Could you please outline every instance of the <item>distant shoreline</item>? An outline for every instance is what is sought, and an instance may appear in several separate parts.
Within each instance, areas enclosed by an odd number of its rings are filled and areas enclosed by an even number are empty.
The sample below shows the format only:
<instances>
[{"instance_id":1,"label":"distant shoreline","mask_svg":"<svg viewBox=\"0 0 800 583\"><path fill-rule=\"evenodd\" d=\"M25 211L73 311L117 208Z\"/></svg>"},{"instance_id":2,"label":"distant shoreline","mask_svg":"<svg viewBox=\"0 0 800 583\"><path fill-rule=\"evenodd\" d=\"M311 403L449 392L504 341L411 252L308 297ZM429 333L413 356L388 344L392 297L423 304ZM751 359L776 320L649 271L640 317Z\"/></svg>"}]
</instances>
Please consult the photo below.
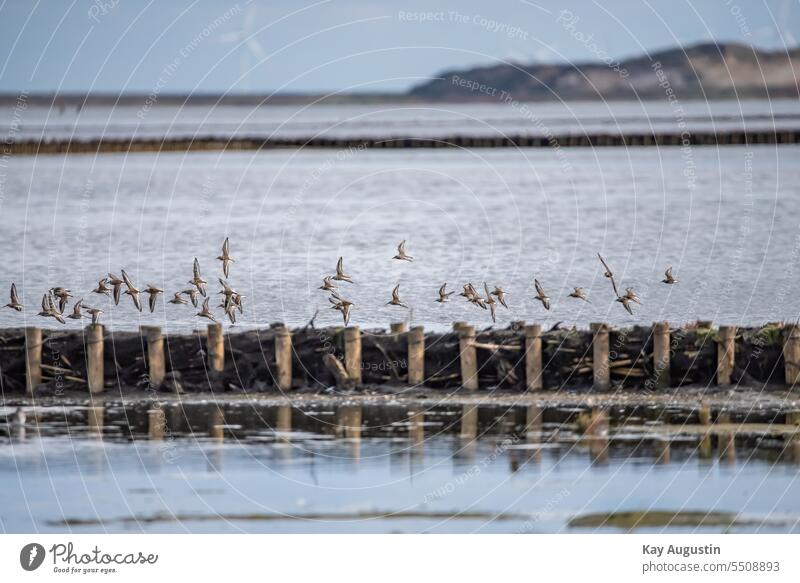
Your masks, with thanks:
<instances>
[{"instance_id":1,"label":"distant shoreline","mask_svg":"<svg viewBox=\"0 0 800 583\"><path fill-rule=\"evenodd\" d=\"M786 131L772 130L716 132L698 132L630 133L621 134L595 133L551 135L493 135L489 136L453 135L434 137L391 136L379 137L270 137L256 136L246 137L202 136L190 138L133 139L102 138L79 140L29 140L6 142L0 146L0 152L4 155L85 154L150 152L227 151L243 151L304 148L350 150L428 148L544 148L581 147L673 147L790 144L800 143L800 130L795 129Z\"/></svg>"}]
</instances>

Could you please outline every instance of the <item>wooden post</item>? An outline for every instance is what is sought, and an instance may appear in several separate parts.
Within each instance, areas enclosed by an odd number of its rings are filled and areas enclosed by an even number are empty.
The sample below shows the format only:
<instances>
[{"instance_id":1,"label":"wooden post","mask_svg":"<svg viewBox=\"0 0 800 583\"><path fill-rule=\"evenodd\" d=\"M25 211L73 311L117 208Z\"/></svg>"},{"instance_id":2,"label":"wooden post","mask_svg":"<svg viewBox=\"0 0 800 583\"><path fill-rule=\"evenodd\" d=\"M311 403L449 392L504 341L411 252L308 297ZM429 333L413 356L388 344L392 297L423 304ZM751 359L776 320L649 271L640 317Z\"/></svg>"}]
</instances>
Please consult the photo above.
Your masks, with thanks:
<instances>
[{"instance_id":1,"label":"wooden post","mask_svg":"<svg viewBox=\"0 0 800 583\"><path fill-rule=\"evenodd\" d=\"M785 382L789 387L793 387L800 383L800 326L796 324L786 325L785 334L785 341L783 350L783 354L785 363Z\"/></svg>"},{"instance_id":2,"label":"wooden post","mask_svg":"<svg viewBox=\"0 0 800 583\"><path fill-rule=\"evenodd\" d=\"M27 327L25 330L25 345L26 383L26 391L28 395L32 395L35 389L41 384L42 378L41 362L42 354L42 332L40 328L32 327Z\"/></svg>"},{"instance_id":3,"label":"wooden post","mask_svg":"<svg viewBox=\"0 0 800 583\"><path fill-rule=\"evenodd\" d=\"M224 371L224 340L222 324L208 324L207 345L207 351L208 365L210 370L220 372Z\"/></svg>"},{"instance_id":4,"label":"wooden post","mask_svg":"<svg viewBox=\"0 0 800 583\"><path fill-rule=\"evenodd\" d=\"M290 330L285 327L278 328L275 338L275 353L277 372L277 385L280 390L286 391L291 389L292 381L292 340Z\"/></svg>"},{"instance_id":5,"label":"wooden post","mask_svg":"<svg viewBox=\"0 0 800 583\"><path fill-rule=\"evenodd\" d=\"M593 333L593 385L595 389L602 391L606 391L610 389L610 372L609 353L610 343L608 326L603 323L592 323L590 326Z\"/></svg>"},{"instance_id":6,"label":"wooden post","mask_svg":"<svg viewBox=\"0 0 800 583\"><path fill-rule=\"evenodd\" d=\"M345 368L349 378L353 381L355 385L360 385L362 381L362 373L361 369L362 363L361 335L360 330L357 326L346 327L344 332L345 352Z\"/></svg>"},{"instance_id":7,"label":"wooden post","mask_svg":"<svg viewBox=\"0 0 800 583\"><path fill-rule=\"evenodd\" d=\"M541 325L537 324L524 326L525 338L525 365L526 387L528 391L536 391L543 389L542 372L542 354Z\"/></svg>"},{"instance_id":8,"label":"wooden post","mask_svg":"<svg viewBox=\"0 0 800 583\"><path fill-rule=\"evenodd\" d=\"M406 332L406 324L403 322L396 322L390 324L390 330L391 334L401 334Z\"/></svg>"},{"instance_id":9,"label":"wooden post","mask_svg":"<svg viewBox=\"0 0 800 583\"><path fill-rule=\"evenodd\" d=\"M90 324L87 329L87 383L90 394L95 394L103 392L104 388L104 330L102 324Z\"/></svg>"},{"instance_id":10,"label":"wooden post","mask_svg":"<svg viewBox=\"0 0 800 583\"><path fill-rule=\"evenodd\" d=\"M717 385L727 385L731 384L731 375L734 367L736 327L730 326L721 326L719 329L719 340L717 350Z\"/></svg>"},{"instance_id":11,"label":"wooden post","mask_svg":"<svg viewBox=\"0 0 800 583\"><path fill-rule=\"evenodd\" d=\"M425 342L424 327L420 326L414 326L407 335L408 349L408 361L407 365L408 373L408 384L416 386L423 385L425 377Z\"/></svg>"},{"instance_id":12,"label":"wooden post","mask_svg":"<svg viewBox=\"0 0 800 583\"><path fill-rule=\"evenodd\" d=\"M668 322L656 322L653 328L653 362L655 373L654 388L667 388L671 385L670 366L670 330Z\"/></svg>"},{"instance_id":13,"label":"wooden post","mask_svg":"<svg viewBox=\"0 0 800 583\"><path fill-rule=\"evenodd\" d=\"M155 440L159 440L163 439L166 422L164 410L160 409L154 409L148 410L148 434L150 439Z\"/></svg>"},{"instance_id":14,"label":"wooden post","mask_svg":"<svg viewBox=\"0 0 800 583\"><path fill-rule=\"evenodd\" d=\"M477 361L477 352L474 343L476 338L474 327L465 324L458 327L459 338L460 362L462 381L462 387L467 390L478 390L479 386L478 380Z\"/></svg>"},{"instance_id":15,"label":"wooden post","mask_svg":"<svg viewBox=\"0 0 800 583\"><path fill-rule=\"evenodd\" d=\"M147 360L150 383L150 387L158 387L163 383L166 372L166 368L164 352L164 340L160 327L154 326L142 326L141 329L146 338L147 346Z\"/></svg>"}]
</instances>

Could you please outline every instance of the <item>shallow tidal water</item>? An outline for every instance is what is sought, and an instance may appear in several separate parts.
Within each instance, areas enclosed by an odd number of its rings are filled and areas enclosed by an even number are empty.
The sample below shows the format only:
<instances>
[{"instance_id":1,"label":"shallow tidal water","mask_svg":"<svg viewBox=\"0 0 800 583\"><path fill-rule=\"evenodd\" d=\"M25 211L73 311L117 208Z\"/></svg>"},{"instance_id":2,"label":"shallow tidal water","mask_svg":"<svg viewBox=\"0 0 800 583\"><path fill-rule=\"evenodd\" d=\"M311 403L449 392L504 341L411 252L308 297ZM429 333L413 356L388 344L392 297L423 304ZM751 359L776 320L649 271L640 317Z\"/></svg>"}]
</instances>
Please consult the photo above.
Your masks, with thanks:
<instances>
[{"instance_id":1,"label":"shallow tidal water","mask_svg":"<svg viewBox=\"0 0 800 583\"><path fill-rule=\"evenodd\" d=\"M719 440L705 453L690 436L672 435L666 454L663 441L643 440L641 432L654 422L630 415L624 425L615 421L599 440L582 440L571 423L552 421L576 414L572 409L546 411L537 432L519 433L520 413L489 406L475 414L475 438L458 432L459 413L444 408L413 415L395 408L364 411L364 423L323 410L295 411L282 421L295 424L284 428L276 410L227 411L221 438L211 438L194 427L190 414L179 432L169 410L166 414L171 428L163 440L147 440L135 413L107 410L105 427L86 427L85 412L50 409L31 415L24 431L11 428L0 446L0 486L3 492L0 523L3 532L192 532L363 533L414 532L458 533L615 532L795 532L800 530L799 447L793 451L771 438L738 436L734 448ZM136 438L124 437L128 425ZM673 424L682 413L672 412Z\"/></svg>"},{"instance_id":2,"label":"shallow tidal water","mask_svg":"<svg viewBox=\"0 0 800 583\"><path fill-rule=\"evenodd\" d=\"M520 320L583 326L599 320L616 325L645 324L665 319L677 324L701 318L721 324L749 325L795 318L800 311L800 295L794 293L800 258L800 167L798 146L727 147L486 150L311 151L15 157L8 160L0 200L0 286L4 294L12 281L16 282L27 311L0 310L0 326L58 325L37 315L43 291L58 284L71 288L74 296L105 310L103 323L118 330L160 324L167 332L188 331L202 323L192 307L166 304L172 293L186 288L196 256L214 295L222 272L217 258L223 239L229 235L234 262L229 280L247 298L238 328L255 328L280 320L291 326L305 325L318 310L317 324L321 326L342 322L318 287L340 257L356 284L342 284L342 295L355 302L351 322L368 329L403 320L432 329L448 329L454 321L466 321L480 327L492 325L488 313L456 297L444 306L434 302L442 282L458 293L464 283L500 285L508 292L509 309L498 309L498 326ZM141 288L149 282L167 290L153 314L139 314L125 295L119 307L90 292L101 276L125 268ZM644 302L629 316L617 302L595 253L606 257L622 288L632 286ZM553 304L547 312L533 297L533 277L541 281ZM404 238L414 263L393 261L397 243ZM409 309L386 305L396 284ZM575 285L584 288L591 304L566 297ZM669 287L659 282L670 264L680 283Z\"/></svg>"}]
</instances>

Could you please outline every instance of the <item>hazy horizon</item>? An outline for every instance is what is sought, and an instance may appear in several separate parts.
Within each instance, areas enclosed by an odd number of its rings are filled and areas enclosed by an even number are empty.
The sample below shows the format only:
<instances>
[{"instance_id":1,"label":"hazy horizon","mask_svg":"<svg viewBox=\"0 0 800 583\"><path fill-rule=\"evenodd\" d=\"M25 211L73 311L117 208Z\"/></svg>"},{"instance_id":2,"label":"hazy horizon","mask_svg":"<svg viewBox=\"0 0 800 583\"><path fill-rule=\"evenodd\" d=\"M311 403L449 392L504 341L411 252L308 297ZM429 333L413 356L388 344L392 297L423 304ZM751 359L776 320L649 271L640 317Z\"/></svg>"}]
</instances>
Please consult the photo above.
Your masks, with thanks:
<instances>
[{"instance_id":1,"label":"hazy horizon","mask_svg":"<svg viewBox=\"0 0 800 583\"><path fill-rule=\"evenodd\" d=\"M433 7L423 2L328 0L300 4L293 2L182 0L156 6L154 2L123 2L119 0L76 0L67 6L48 0L26 3L3 2L0 6L0 46L7 57L0 64L0 93L45 93L146 94L158 89L161 94L254 93L322 93L330 91L400 93L444 70L505 62L558 63L597 61L599 54L624 59L661 50L707 42L736 42L767 50L783 50L797 46L800 10L787 0L765 1L738 5L733 2L684 1L679 11L675 5L630 4L615 0L600 5L594 2L516 1L487 6L475 0L462 3L457 10Z\"/></svg>"}]
</instances>

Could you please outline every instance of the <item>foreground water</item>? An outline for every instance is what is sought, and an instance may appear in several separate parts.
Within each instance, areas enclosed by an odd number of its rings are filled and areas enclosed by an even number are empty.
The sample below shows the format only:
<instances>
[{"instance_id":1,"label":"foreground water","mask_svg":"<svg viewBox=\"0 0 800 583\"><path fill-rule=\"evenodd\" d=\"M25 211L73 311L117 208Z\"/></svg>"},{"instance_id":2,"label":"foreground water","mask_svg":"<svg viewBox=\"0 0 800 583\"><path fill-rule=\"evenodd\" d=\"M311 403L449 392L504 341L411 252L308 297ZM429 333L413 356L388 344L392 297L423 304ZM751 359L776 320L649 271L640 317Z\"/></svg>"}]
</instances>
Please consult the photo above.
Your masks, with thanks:
<instances>
[{"instance_id":1,"label":"foreground water","mask_svg":"<svg viewBox=\"0 0 800 583\"><path fill-rule=\"evenodd\" d=\"M694 412L660 408L614 409L609 426L588 436L579 430L581 409L555 408L539 412L511 407L452 408L439 407L410 411L402 407L244 407L225 409L225 425L205 424L218 405L201 403L181 410L165 405L166 433L163 440L147 440L147 404L127 410L112 406L103 411L60 407L29 409L26 426L8 426L9 438L0 445L0 486L3 492L0 526L4 532L581 532L593 531L686 532L797 532L800 528L799 445L740 422L735 438L699 439L690 431ZM752 411L731 416L732 421L767 419L773 413Z\"/></svg>"},{"instance_id":2,"label":"foreground water","mask_svg":"<svg viewBox=\"0 0 800 583\"><path fill-rule=\"evenodd\" d=\"M498 325L520 320L586 325L595 320L621 325L667 319L677 324L698 318L743 325L795 318L800 311L800 295L794 293L800 250L800 170L797 146L469 151L277 151L262 153L216 153L17 157L8 160L0 200L0 287L16 281L27 311L0 310L0 326L56 324L36 316L43 291L58 284L71 288L75 296L106 310L103 322L116 329L132 329L141 324L160 324L168 331L187 331L199 323L192 308L164 303L172 293L186 288L196 256L215 293L221 270L217 257L224 237L229 236L234 259L230 281L248 299L238 327L250 328L278 321L302 326L319 310L318 326L341 322L318 287L341 255L356 285L343 284L343 295L355 302L351 322L368 328L403 319L441 329L460 319L482 327L492 324L487 313L460 299L441 306L434 301L442 281L458 292L463 283L502 285L509 293L509 309L498 310ZM89 293L101 276L124 267L141 287L150 282L168 291L153 314L136 312L127 295L116 309L104 298ZM630 317L617 302L595 256L603 252L623 287L633 286L644 302ZM532 278L538 278L553 301L548 313L533 297ZM414 263L393 261L397 243L404 238ZM410 310L386 305L396 284ZM566 298L574 285L584 288L592 304ZM668 287L659 282L670 264L680 284Z\"/></svg>"}]
</instances>

